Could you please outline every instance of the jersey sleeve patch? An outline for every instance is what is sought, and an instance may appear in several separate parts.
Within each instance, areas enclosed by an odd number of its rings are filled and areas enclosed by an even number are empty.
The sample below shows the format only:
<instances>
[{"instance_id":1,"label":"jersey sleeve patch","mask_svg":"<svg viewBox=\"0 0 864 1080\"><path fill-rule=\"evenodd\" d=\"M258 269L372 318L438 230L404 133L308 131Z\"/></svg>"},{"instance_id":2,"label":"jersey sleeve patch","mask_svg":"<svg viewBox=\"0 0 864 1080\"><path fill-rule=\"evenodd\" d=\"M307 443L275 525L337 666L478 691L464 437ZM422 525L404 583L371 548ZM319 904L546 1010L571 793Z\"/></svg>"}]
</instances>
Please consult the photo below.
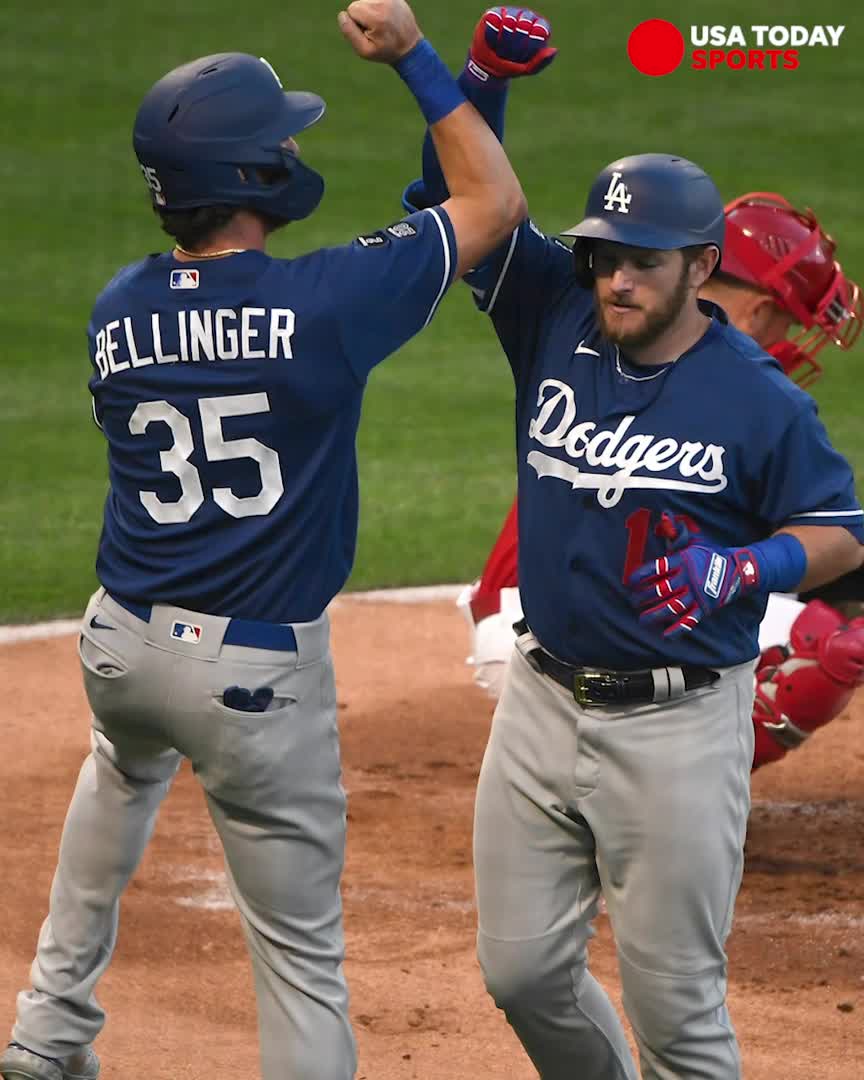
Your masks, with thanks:
<instances>
[{"instance_id":1,"label":"jersey sleeve patch","mask_svg":"<svg viewBox=\"0 0 864 1080\"><path fill-rule=\"evenodd\" d=\"M391 241L384 231L378 231L374 233L358 236L355 241L363 247L369 249L384 248L388 246Z\"/></svg>"},{"instance_id":2,"label":"jersey sleeve patch","mask_svg":"<svg viewBox=\"0 0 864 1080\"><path fill-rule=\"evenodd\" d=\"M418 233L417 229L409 221L400 221L390 226L386 229L386 233L395 239L402 240L417 237Z\"/></svg>"}]
</instances>

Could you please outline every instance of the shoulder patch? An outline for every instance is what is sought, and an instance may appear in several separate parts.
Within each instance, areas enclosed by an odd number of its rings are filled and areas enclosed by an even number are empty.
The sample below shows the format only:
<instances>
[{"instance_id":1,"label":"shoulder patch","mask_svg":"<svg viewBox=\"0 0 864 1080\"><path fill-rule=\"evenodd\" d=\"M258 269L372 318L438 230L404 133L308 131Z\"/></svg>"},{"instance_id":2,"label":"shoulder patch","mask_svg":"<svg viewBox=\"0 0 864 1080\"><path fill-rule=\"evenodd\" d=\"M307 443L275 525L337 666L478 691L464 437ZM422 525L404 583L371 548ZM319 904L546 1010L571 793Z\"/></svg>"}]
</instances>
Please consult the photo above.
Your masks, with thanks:
<instances>
[{"instance_id":1,"label":"shoulder patch","mask_svg":"<svg viewBox=\"0 0 864 1080\"><path fill-rule=\"evenodd\" d=\"M412 224L406 221L400 221L387 228L387 233L397 239L404 239L418 236L417 230Z\"/></svg>"},{"instance_id":2,"label":"shoulder patch","mask_svg":"<svg viewBox=\"0 0 864 1080\"><path fill-rule=\"evenodd\" d=\"M357 242L361 244L364 248L379 248L389 245L389 239L383 232L379 231L372 234L357 236Z\"/></svg>"}]
</instances>

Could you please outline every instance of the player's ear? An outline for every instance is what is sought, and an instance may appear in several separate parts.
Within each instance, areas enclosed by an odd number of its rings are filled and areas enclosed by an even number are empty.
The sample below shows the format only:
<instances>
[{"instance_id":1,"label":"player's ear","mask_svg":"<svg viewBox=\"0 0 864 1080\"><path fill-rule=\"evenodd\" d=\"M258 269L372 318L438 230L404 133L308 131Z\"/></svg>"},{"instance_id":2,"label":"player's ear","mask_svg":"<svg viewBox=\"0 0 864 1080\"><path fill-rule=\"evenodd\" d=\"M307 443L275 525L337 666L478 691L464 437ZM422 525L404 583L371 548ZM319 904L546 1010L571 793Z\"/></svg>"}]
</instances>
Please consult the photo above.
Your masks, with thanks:
<instances>
[{"instance_id":1,"label":"player's ear","mask_svg":"<svg viewBox=\"0 0 864 1080\"><path fill-rule=\"evenodd\" d=\"M747 312L747 326L741 328L759 343L766 337L770 327L776 316L776 307L772 297L754 291L750 299Z\"/></svg>"},{"instance_id":2,"label":"player's ear","mask_svg":"<svg viewBox=\"0 0 864 1080\"><path fill-rule=\"evenodd\" d=\"M704 245L697 249L689 249L688 270L689 282L692 288L699 290L710 278L719 262L720 254L717 248L713 245Z\"/></svg>"}]
</instances>

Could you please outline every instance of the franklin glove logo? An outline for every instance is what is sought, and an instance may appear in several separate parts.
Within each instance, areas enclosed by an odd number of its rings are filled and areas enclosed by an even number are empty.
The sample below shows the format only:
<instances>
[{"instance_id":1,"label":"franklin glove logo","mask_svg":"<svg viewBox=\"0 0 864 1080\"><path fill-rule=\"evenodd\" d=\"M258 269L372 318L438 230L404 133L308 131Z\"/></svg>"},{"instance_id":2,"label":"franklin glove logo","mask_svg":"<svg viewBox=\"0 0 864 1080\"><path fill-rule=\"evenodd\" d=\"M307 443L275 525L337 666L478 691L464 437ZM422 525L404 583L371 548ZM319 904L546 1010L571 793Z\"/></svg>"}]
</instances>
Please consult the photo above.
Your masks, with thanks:
<instances>
[{"instance_id":1,"label":"franklin glove logo","mask_svg":"<svg viewBox=\"0 0 864 1080\"><path fill-rule=\"evenodd\" d=\"M727 565L727 559L719 554L715 552L711 558L704 586L705 593L714 598L719 598L724 578Z\"/></svg>"}]
</instances>

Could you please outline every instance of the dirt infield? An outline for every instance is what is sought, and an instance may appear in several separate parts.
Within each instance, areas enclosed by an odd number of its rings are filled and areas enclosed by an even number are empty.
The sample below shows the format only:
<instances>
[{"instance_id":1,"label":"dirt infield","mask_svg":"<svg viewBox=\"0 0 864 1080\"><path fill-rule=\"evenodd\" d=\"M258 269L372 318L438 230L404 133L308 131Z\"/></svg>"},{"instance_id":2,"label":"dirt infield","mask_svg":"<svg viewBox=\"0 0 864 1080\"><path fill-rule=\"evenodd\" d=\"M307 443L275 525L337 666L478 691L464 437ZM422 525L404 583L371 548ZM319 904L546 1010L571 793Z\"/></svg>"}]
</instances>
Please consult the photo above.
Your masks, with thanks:
<instances>
[{"instance_id":1,"label":"dirt infield","mask_svg":"<svg viewBox=\"0 0 864 1080\"><path fill-rule=\"evenodd\" d=\"M485 994L474 959L470 831L473 790L492 710L463 663L466 642L461 617L448 602L404 605L352 600L334 604L333 621L346 789L349 793L349 852L344 888L353 1015L360 1048L359 1077L369 1080L527 1080L536 1074ZM731 1004L750 1080L861 1080L864 1062L864 699L799 752L755 776L746 870L730 947ZM106 1080L194 1080L257 1075L254 998L240 929L225 889L220 855L199 790L185 768L162 811L153 842L123 901L119 948L99 995L110 1016L99 1045ZM0 1025L12 1019L15 991L27 982L28 965L47 899L62 819L87 742L88 717L71 636L0 647L2 766L0 872L5 900L0 926ZM591 967L614 994L617 979L608 926L601 917Z\"/></svg>"}]
</instances>

